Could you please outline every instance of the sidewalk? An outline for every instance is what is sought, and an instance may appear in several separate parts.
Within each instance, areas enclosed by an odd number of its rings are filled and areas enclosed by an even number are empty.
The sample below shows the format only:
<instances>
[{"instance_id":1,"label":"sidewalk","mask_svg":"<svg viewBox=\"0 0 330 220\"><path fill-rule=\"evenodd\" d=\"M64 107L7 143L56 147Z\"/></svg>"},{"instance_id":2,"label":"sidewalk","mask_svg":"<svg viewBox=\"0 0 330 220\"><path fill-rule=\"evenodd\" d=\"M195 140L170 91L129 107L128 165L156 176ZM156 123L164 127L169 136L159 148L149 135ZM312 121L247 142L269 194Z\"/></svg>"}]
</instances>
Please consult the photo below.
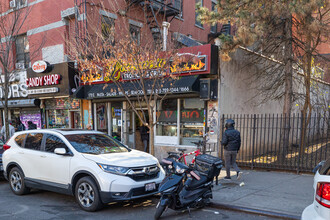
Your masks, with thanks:
<instances>
[{"instance_id":1,"label":"sidewalk","mask_svg":"<svg viewBox=\"0 0 330 220\"><path fill-rule=\"evenodd\" d=\"M220 174L219 179L219 185L213 188L213 206L223 208L251 212L292 219L300 219L302 212L306 206L310 205L313 201L313 175L305 174L299 175L288 173L271 171L273 172L249 170L243 170L243 175L240 181L236 180L236 172L232 172L232 181L222 180L225 175L225 170L223 169Z\"/></svg>"}]
</instances>

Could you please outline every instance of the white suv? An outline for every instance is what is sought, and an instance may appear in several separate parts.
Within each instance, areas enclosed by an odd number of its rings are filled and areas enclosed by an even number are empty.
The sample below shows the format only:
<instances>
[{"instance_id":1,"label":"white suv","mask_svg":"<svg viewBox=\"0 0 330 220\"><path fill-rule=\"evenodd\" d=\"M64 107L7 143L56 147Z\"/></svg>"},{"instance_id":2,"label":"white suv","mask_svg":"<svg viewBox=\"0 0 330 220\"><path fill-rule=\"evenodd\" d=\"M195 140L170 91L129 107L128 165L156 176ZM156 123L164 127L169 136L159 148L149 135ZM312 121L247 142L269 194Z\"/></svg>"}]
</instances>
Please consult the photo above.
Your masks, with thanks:
<instances>
[{"instance_id":1,"label":"white suv","mask_svg":"<svg viewBox=\"0 0 330 220\"><path fill-rule=\"evenodd\" d=\"M157 193L158 186L165 176L164 172L156 158L149 154L135 150L130 149L104 133L92 131L61 129L44 129L42 130L32 130L15 133L4 146L5 151L3 157L4 176L9 181L11 189L15 194L20 195L28 193L31 188L38 188L68 194L73 194L82 209L88 211L95 211L101 208L105 204L114 201L127 200L151 195Z\"/></svg>"},{"instance_id":2,"label":"white suv","mask_svg":"<svg viewBox=\"0 0 330 220\"><path fill-rule=\"evenodd\" d=\"M316 168L316 173L314 177L314 182L313 187L315 191L314 192L314 200L312 204L305 208L302 214L302 220L329 220L330 218L330 158L325 161L321 162ZM317 168L320 167L319 169Z\"/></svg>"}]
</instances>

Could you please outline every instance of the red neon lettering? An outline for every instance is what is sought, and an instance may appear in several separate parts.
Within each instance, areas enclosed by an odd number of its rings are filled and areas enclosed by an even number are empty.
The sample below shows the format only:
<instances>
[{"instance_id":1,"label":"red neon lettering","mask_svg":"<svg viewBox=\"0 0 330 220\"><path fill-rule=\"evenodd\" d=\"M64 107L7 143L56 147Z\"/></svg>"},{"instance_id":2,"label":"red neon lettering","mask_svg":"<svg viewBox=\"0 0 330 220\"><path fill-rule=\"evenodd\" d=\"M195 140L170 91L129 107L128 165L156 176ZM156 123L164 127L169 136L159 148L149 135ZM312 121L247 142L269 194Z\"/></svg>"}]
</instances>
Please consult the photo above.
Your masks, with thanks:
<instances>
[{"instance_id":1,"label":"red neon lettering","mask_svg":"<svg viewBox=\"0 0 330 220\"><path fill-rule=\"evenodd\" d=\"M165 111L165 116L166 118L170 118L172 116L173 112L174 111Z\"/></svg>"}]
</instances>

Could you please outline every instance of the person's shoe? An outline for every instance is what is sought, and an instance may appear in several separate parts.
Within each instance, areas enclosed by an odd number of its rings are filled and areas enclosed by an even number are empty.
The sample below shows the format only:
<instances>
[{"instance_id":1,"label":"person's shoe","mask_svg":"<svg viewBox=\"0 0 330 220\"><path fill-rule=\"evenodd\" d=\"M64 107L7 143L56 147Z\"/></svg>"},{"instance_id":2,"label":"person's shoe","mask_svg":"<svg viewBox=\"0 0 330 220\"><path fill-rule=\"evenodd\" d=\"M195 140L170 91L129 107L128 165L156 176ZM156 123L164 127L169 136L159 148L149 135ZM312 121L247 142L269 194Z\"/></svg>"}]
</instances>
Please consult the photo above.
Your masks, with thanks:
<instances>
[{"instance_id":1,"label":"person's shoe","mask_svg":"<svg viewBox=\"0 0 330 220\"><path fill-rule=\"evenodd\" d=\"M231 180L231 177L226 176L225 178L224 176L224 180Z\"/></svg>"},{"instance_id":2,"label":"person's shoe","mask_svg":"<svg viewBox=\"0 0 330 220\"><path fill-rule=\"evenodd\" d=\"M242 176L243 172L239 171L237 173L237 180L240 180Z\"/></svg>"}]
</instances>

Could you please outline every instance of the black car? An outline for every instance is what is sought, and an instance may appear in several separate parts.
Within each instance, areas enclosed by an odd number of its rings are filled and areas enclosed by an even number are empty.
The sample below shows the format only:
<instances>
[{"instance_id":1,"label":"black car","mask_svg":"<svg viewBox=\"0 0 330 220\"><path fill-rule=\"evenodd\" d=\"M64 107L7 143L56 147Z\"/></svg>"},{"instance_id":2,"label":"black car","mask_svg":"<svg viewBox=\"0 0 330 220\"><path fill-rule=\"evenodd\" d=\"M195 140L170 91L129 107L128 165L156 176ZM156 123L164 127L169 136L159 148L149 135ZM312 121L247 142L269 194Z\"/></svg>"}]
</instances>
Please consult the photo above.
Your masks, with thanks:
<instances>
[{"instance_id":1,"label":"black car","mask_svg":"<svg viewBox=\"0 0 330 220\"><path fill-rule=\"evenodd\" d=\"M3 151L3 146L4 142L3 144L2 140L0 140L0 178L3 174L3 169L2 156L4 149Z\"/></svg>"}]
</instances>

